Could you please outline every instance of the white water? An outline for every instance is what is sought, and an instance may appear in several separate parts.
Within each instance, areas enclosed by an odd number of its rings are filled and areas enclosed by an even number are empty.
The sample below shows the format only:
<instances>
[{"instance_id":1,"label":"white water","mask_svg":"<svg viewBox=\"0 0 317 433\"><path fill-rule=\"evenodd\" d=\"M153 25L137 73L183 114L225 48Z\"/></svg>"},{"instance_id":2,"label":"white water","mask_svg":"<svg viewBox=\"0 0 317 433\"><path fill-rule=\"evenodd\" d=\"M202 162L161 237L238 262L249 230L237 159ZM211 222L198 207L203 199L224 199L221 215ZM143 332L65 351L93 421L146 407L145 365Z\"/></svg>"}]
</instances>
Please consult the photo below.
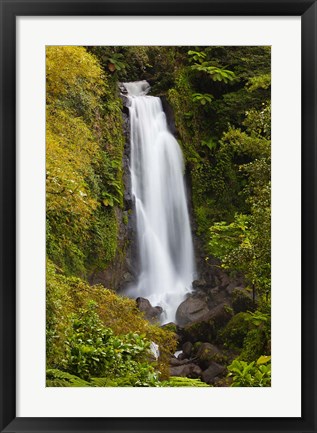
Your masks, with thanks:
<instances>
[{"instance_id":1,"label":"white water","mask_svg":"<svg viewBox=\"0 0 317 433\"><path fill-rule=\"evenodd\" d=\"M194 256L189 217L188 213L184 180L184 167L182 153L178 143L168 129L160 97L145 96L149 89L149 84L145 81L131 83L124 83L131 103L130 109L131 140L131 170L132 192L135 199L138 245L140 256L140 271L137 286L132 288L130 294L135 297L140 296L147 298L153 306L159 305L163 308L162 323L174 321L177 308L191 290L194 277Z\"/></svg>"}]
</instances>

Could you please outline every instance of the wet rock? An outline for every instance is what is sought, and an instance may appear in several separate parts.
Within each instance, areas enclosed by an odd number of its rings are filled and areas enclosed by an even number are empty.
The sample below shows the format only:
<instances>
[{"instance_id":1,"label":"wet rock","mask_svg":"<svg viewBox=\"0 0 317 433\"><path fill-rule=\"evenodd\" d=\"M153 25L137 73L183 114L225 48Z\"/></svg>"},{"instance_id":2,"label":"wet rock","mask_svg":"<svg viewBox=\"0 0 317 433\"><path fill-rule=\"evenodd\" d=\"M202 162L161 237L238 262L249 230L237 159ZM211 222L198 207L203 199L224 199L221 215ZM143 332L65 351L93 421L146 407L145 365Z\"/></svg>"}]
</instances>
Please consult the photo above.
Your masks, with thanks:
<instances>
[{"instance_id":1,"label":"wet rock","mask_svg":"<svg viewBox=\"0 0 317 433\"><path fill-rule=\"evenodd\" d=\"M144 313L145 318L152 323L157 322L159 321L160 315L161 315L163 311L162 307L157 306L155 307L152 306L148 299L140 297L139 296L136 300L136 304L139 310Z\"/></svg>"},{"instance_id":2,"label":"wet rock","mask_svg":"<svg viewBox=\"0 0 317 433\"><path fill-rule=\"evenodd\" d=\"M176 136L178 135L178 132L175 125L174 114L173 110L167 99L165 95L162 95L160 99L161 99L163 109L165 114L168 127L168 128L173 135Z\"/></svg>"},{"instance_id":3,"label":"wet rock","mask_svg":"<svg viewBox=\"0 0 317 433\"><path fill-rule=\"evenodd\" d=\"M207 303L203 299L192 297L194 296L190 296L180 304L176 312L176 319L179 326L184 326L192 322L202 319L209 311Z\"/></svg>"}]
</instances>

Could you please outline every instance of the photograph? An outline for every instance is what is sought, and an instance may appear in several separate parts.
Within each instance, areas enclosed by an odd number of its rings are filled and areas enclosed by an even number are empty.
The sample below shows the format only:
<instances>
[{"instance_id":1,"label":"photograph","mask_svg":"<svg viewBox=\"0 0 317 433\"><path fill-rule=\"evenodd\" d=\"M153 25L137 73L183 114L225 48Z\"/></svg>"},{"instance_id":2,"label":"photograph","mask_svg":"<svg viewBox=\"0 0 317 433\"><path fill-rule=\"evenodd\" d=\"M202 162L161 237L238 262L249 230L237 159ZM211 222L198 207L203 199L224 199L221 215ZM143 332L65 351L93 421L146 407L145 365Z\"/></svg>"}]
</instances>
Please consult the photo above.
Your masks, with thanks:
<instances>
[{"instance_id":1,"label":"photograph","mask_svg":"<svg viewBox=\"0 0 317 433\"><path fill-rule=\"evenodd\" d=\"M167 0L61 0L0 0L0 258L0 433L178 433L317 433L316 403L317 283L316 277L317 107L317 0Z\"/></svg>"},{"instance_id":2,"label":"photograph","mask_svg":"<svg viewBox=\"0 0 317 433\"><path fill-rule=\"evenodd\" d=\"M46 387L206 387L271 387L271 332L271 45L123 45L45 45L46 89L46 150L45 165L46 189Z\"/></svg>"}]
</instances>

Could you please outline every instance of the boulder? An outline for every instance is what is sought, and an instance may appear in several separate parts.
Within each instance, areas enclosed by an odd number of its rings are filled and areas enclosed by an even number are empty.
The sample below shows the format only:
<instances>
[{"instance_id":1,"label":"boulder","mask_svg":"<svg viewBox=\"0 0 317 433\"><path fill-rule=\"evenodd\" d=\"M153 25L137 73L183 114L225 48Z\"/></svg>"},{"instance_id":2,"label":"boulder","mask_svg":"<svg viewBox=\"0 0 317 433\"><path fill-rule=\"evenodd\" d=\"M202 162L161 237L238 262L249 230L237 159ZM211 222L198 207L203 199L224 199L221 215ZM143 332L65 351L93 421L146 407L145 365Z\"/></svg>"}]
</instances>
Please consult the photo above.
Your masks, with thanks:
<instances>
[{"instance_id":1,"label":"boulder","mask_svg":"<svg viewBox=\"0 0 317 433\"><path fill-rule=\"evenodd\" d=\"M170 360L170 366L180 366L186 364L188 364L188 359L181 360L178 358L172 357Z\"/></svg>"},{"instance_id":2,"label":"boulder","mask_svg":"<svg viewBox=\"0 0 317 433\"><path fill-rule=\"evenodd\" d=\"M201 377L202 372L201 368L198 365L191 363L187 364L186 364L179 366L171 367L170 370L170 376L176 376L193 378L197 378Z\"/></svg>"},{"instance_id":3,"label":"boulder","mask_svg":"<svg viewBox=\"0 0 317 433\"><path fill-rule=\"evenodd\" d=\"M191 323L187 324L179 333L183 342L189 341L195 343L200 341L211 342L215 341L218 331L227 324L233 315L232 309L226 304L221 304L206 313L201 319Z\"/></svg>"},{"instance_id":4,"label":"boulder","mask_svg":"<svg viewBox=\"0 0 317 433\"><path fill-rule=\"evenodd\" d=\"M197 363L202 369L206 369L216 361L218 361L222 360L222 356L220 351L217 347L210 343L205 342L201 344L196 354L195 358Z\"/></svg>"},{"instance_id":5,"label":"boulder","mask_svg":"<svg viewBox=\"0 0 317 433\"><path fill-rule=\"evenodd\" d=\"M193 348L193 344L190 342L185 342L182 346L182 350L185 355L189 358L191 355L192 350Z\"/></svg>"},{"instance_id":6,"label":"boulder","mask_svg":"<svg viewBox=\"0 0 317 433\"><path fill-rule=\"evenodd\" d=\"M207 369L203 371L201 377L204 382L208 384L212 384L214 383L216 378L218 378L223 375L226 369L222 366L216 363L217 362L212 362Z\"/></svg>"},{"instance_id":7,"label":"boulder","mask_svg":"<svg viewBox=\"0 0 317 433\"><path fill-rule=\"evenodd\" d=\"M190 295L187 299L180 304L176 312L176 320L179 326L183 327L189 323L194 322L203 318L209 311L207 303L202 299L191 296Z\"/></svg>"},{"instance_id":8,"label":"boulder","mask_svg":"<svg viewBox=\"0 0 317 433\"><path fill-rule=\"evenodd\" d=\"M139 310L144 313L145 318L152 323L160 321L159 320L159 318L163 311L162 307L159 306L153 307L149 301L150 300L140 297L139 296L136 300L136 304Z\"/></svg>"},{"instance_id":9,"label":"boulder","mask_svg":"<svg viewBox=\"0 0 317 433\"><path fill-rule=\"evenodd\" d=\"M232 306L236 314L240 312L253 311L255 307L252 297L252 293L245 289L246 288L237 287L232 290Z\"/></svg>"}]
</instances>

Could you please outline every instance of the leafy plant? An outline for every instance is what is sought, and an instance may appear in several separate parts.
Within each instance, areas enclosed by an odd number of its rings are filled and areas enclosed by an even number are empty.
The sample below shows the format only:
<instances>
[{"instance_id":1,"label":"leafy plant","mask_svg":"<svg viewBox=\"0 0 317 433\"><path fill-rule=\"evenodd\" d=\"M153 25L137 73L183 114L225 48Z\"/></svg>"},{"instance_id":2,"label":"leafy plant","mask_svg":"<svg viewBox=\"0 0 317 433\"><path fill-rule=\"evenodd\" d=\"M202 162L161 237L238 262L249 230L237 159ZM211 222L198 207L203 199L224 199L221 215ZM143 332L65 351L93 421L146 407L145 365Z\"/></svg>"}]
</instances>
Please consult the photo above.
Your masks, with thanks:
<instances>
[{"instance_id":1,"label":"leafy plant","mask_svg":"<svg viewBox=\"0 0 317 433\"><path fill-rule=\"evenodd\" d=\"M110 72L120 71L126 68L127 66L127 64L125 62L124 57L122 53L114 53L116 52L112 53L106 58L106 60L108 63L108 68Z\"/></svg>"},{"instance_id":2,"label":"leafy plant","mask_svg":"<svg viewBox=\"0 0 317 433\"><path fill-rule=\"evenodd\" d=\"M267 387L271 386L271 356L261 356L256 363L254 361L249 363L235 359L231 364L227 367L229 372L227 377L232 377L233 382L231 386L236 387Z\"/></svg>"},{"instance_id":3,"label":"leafy plant","mask_svg":"<svg viewBox=\"0 0 317 433\"><path fill-rule=\"evenodd\" d=\"M205 93L204 94L198 93L194 93L193 92L192 97L193 102L198 102L202 105L206 105L211 103L213 98L213 95Z\"/></svg>"},{"instance_id":4,"label":"leafy plant","mask_svg":"<svg viewBox=\"0 0 317 433\"><path fill-rule=\"evenodd\" d=\"M227 83L234 81L236 77L233 71L231 71L211 65L210 62L204 62L200 64L195 64L191 66L191 69L197 71L206 73L210 76L213 81L215 81Z\"/></svg>"},{"instance_id":5,"label":"leafy plant","mask_svg":"<svg viewBox=\"0 0 317 433\"><path fill-rule=\"evenodd\" d=\"M190 50L188 52L190 62L202 62L206 57L206 53L202 51L198 51Z\"/></svg>"},{"instance_id":6,"label":"leafy plant","mask_svg":"<svg viewBox=\"0 0 317 433\"><path fill-rule=\"evenodd\" d=\"M66 357L64 361L64 369L69 373L77 376L85 380L90 380L91 377L107 377L111 379L119 378L123 379L132 386L155 386L158 382L158 376L153 367L149 362L149 352L150 342L146 340L144 335L133 333L120 336L115 336L110 328L105 328L102 323L96 311L96 302L90 302L87 309L80 309L78 313L73 315L71 327L66 333L68 337L66 343L67 346Z\"/></svg>"},{"instance_id":7,"label":"leafy plant","mask_svg":"<svg viewBox=\"0 0 317 433\"><path fill-rule=\"evenodd\" d=\"M90 383L74 375L61 371L57 369L48 369L46 372L46 386L49 387L87 387L91 386Z\"/></svg>"}]
</instances>

